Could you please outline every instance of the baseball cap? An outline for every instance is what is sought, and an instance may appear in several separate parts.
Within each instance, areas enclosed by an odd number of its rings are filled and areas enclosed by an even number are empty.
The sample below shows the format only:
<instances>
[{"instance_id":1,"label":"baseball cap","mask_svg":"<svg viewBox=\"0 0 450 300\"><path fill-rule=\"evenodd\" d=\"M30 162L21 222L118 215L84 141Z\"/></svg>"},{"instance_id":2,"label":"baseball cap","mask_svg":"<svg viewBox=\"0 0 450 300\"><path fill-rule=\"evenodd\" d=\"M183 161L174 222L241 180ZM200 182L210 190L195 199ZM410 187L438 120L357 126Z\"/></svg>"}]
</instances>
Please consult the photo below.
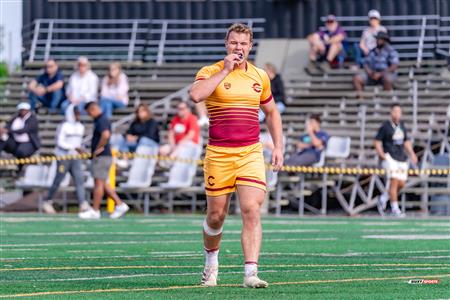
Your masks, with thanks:
<instances>
[{"instance_id":1,"label":"baseball cap","mask_svg":"<svg viewBox=\"0 0 450 300\"><path fill-rule=\"evenodd\" d=\"M387 33L383 31L379 31L377 35L374 37L377 39L383 39L389 42L390 42L390 38L388 34L389 33Z\"/></svg>"},{"instance_id":2,"label":"baseball cap","mask_svg":"<svg viewBox=\"0 0 450 300\"><path fill-rule=\"evenodd\" d=\"M372 9L374 10L370 10L368 14L369 19L374 18L375 18L379 20L381 19L381 17L380 13L376 10Z\"/></svg>"},{"instance_id":3,"label":"baseball cap","mask_svg":"<svg viewBox=\"0 0 450 300\"><path fill-rule=\"evenodd\" d=\"M31 110L31 108L30 104L25 102L22 102L17 105L17 110Z\"/></svg>"},{"instance_id":4,"label":"baseball cap","mask_svg":"<svg viewBox=\"0 0 450 300\"><path fill-rule=\"evenodd\" d=\"M332 14L328 14L330 15L327 15L326 20L326 22L332 22L337 21L336 16Z\"/></svg>"}]
</instances>

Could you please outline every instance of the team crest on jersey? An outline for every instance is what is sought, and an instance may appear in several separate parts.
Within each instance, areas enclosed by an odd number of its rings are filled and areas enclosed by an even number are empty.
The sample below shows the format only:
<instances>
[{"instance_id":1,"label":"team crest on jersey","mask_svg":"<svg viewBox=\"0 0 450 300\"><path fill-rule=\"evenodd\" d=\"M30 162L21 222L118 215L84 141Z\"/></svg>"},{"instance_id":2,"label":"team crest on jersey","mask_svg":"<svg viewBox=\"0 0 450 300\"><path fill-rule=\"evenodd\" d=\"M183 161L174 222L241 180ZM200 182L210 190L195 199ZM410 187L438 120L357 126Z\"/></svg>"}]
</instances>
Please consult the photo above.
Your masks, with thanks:
<instances>
[{"instance_id":1,"label":"team crest on jersey","mask_svg":"<svg viewBox=\"0 0 450 300\"><path fill-rule=\"evenodd\" d=\"M260 93L262 89L261 90L261 85L258 83L254 83L252 87L255 92Z\"/></svg>"},{"instance_id":2,"label":"team crest on jersey","mask_svg":"<svg viewBox=\"0 0 450 300\"><path fill-rule=\"evenodd\" d=\"M231 87L231 83L227 82L224 83L224 88L226 89L230 89Z\"/></svg>"}]
</instances>

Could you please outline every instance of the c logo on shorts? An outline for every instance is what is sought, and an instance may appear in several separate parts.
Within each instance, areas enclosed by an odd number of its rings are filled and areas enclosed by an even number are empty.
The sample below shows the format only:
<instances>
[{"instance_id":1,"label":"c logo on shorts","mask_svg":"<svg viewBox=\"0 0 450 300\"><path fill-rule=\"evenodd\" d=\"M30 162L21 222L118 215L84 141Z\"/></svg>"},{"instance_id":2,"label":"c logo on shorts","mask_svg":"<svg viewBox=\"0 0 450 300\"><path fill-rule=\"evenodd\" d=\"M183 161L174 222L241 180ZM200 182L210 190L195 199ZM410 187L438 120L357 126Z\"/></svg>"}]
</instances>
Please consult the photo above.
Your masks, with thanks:
<instances>
[{"instance_id":1,"label":"c logo on shorts","mask_svg":"<svg viewBox=\"0 0 450 300\"><path fill-rule=\"evenodd\" d=\"M224 88L226 89L230 89L231 87L231 83L227 82L224 83Z\"/></svg>"},{"instance_id":2,"label":"c logo on shorts","mask_svg":"<svg viewBox=\"0 0 450 300\"><path fill-rule=\"evenodd\" d=\"M211 176L209 176L207 180L208 185L210 186L214 186L216 184L213 182L210 181L215 179L215 177Z\"/></svg>"},{"instance_id":3,"label":"c logo on shorts","mask_svg":"<svg viewBox=\"0 0 450 300\"><path fill-rule=\"evenodd\" d=\"M255 92L260 93L262 89L261 90L261 85L258 83L254 83L252 87Z\"/></svg>"}]
</instances>

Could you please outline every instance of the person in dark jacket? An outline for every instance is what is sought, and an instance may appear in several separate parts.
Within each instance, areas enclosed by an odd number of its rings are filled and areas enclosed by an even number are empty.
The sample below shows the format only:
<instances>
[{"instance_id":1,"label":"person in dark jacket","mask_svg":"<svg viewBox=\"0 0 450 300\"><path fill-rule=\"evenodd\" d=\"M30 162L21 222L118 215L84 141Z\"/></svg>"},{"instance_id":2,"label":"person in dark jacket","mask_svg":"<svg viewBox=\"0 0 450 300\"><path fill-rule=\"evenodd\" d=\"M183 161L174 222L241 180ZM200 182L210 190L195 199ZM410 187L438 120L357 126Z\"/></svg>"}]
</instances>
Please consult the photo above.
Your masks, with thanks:
<instances>
[{"instance_id":1,"label":"person in dark jacket","mask_svg":"<svg viewBox=\"0 0 450 300\"><path fill-rule=\"evenodd\" d=\"M5 128L0 128L0 152L4 151L11 154L17 158L24 158L29 157L35 153L39 149L41 145L38 133L39 131L37 118L31 111L31 107L29 103L22 102L17 107L19 113L15 116L7 123Z\"/></svg>"},{"instance_id":2,"label":"person in dark jacket","mask_svg":"<svg viewBox=\"0 0 450 300\"><path fill-rule=\"evenodd\" d=\"M134 152L139 145L143 145L152 146L158 147L160 141L159 132L159 126L157 122L152 118L152 114L148 106L141 103L136 109L135 114L135 118L131 124L125 135L125 137L121 135L117 137L112 146L122 152Z\"/></svg>"},{"instance_id":3,"label":"person in dark jacket","mask_svg":"<svg viewBox=\"0 0 450 300\"><path fill-rule=\"evenodd\" d=\"M286 100L284 88L284 84L280 74L278 74L275 66L271 63L265 63L265 70L270 79L272 95L274 99L280 114L284 113L286 109L286 104L285 100ZM261 109L259 112L259 122L264 122L265 116Z\"/></svg>"}]
</instances>

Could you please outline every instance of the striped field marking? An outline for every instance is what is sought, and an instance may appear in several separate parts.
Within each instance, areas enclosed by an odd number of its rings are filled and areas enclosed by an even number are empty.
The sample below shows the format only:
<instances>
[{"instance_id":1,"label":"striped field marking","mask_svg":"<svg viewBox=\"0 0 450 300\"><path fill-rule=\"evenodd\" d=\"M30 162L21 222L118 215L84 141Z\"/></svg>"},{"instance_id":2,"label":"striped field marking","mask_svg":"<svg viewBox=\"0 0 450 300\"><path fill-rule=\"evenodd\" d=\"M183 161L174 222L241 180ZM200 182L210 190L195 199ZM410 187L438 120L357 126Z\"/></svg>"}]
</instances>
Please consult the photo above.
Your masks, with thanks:
<instances>
[{"instance_id":1,"label":"striped field marking","mask_svg":"<svg viewBox=\"0 0 450 300\"><path fill-rule=\"evenodd\" d=\"M140 265L132 266L127 266L70 266L48 267L35 267L13 268L0 268L0 272L11 271L43 271L66 270L95 270L118 269L173 269L196 268L203 268L205 265L188 265L184 266L174 265ZM262 268L284 268L307 267L317 268L324 267L450 267L450 264L444 264L436 263L432 264L428 263L391 263L377 264L363 263L361 264L285 264L265 265L261 265ZM242 265L221 265L220 268L242 268Z\"/></svg>"},{"instance_id":2,"label":"striped field marking","mask_svg":"<svg viewBox=\"0 0 450 300\"><path fill-rule=\"evenodd\" d=\"M113 279L136 278L154 277L183 276L198 276L202 273L199 269L197 272L181 273L146 273L126 275L116 275L96 277L60 278L55 278L47 279L37 278L30 280L1 280L5 283L36 282L61 282L80 281L103 280ZM338 270L334 268L330 268L326 269L319 269L314 270L308 269L286 270L261 270L257 273L293 273L316 272L333 272ZM433 268L429 267L421 268L412 267L410 268L390 268L376 269L376 271L391 271L396 272L400 271L431 270L443 270L448 268L442 267ZM225 275L241 274L244 272L240 271L219 272L222 277Z\"/></svg>"},{"instance_id":3,"label":"striped field marking","mask_svg":"<svg viewBox=\"0 0 450 300\"><path fill-rule=\"evenodd\" d=\"M202 243L202 240L194 240L167 240L145 241L117 241L95 242L96 241L88 242L70 242L50 243L28 244L0 244L0 247L4 248L25 247L66 246L93 245L120 245L143 244L180 244L193 243L195 244ZM280 242L303 241L335 241L338 239L334 237L326 237L322 238L264 238L264 242ZM225 239L220 242L222 243L235 242L241 242L241 239Z\"/></svg>"},{"instance_id":4,"label":"striped field marking","mask_svg":"<svg viewBox=\"0 0 450 300\"><path fill-rule=\"evenodd\" d=\"M200 285L188 285L186 286L153 287L145 288L122 288L100 289L88 290L66 291L54 291L30 293L24 293L0 295L0 298L8 298L29 297L38 296L61 295L89 294L102 293L138 292L153 291L166 291L175 290L192 289L207 288ZM403 280L418 278L416 276L402 276L398 277L388 277L381 278L377 277L367 278L353 278L339 279L317 280L282 282L278 282L270 283L270 285L278 286L291 285L317 284L330 283L346 283L353 282L376 281ZM450 274L437 274L435 275L431 275L419 276L422 278L441 278L450 277ZM217 287L241 287L243 284L221 284Z\"/></svg>"}]
</instances>

